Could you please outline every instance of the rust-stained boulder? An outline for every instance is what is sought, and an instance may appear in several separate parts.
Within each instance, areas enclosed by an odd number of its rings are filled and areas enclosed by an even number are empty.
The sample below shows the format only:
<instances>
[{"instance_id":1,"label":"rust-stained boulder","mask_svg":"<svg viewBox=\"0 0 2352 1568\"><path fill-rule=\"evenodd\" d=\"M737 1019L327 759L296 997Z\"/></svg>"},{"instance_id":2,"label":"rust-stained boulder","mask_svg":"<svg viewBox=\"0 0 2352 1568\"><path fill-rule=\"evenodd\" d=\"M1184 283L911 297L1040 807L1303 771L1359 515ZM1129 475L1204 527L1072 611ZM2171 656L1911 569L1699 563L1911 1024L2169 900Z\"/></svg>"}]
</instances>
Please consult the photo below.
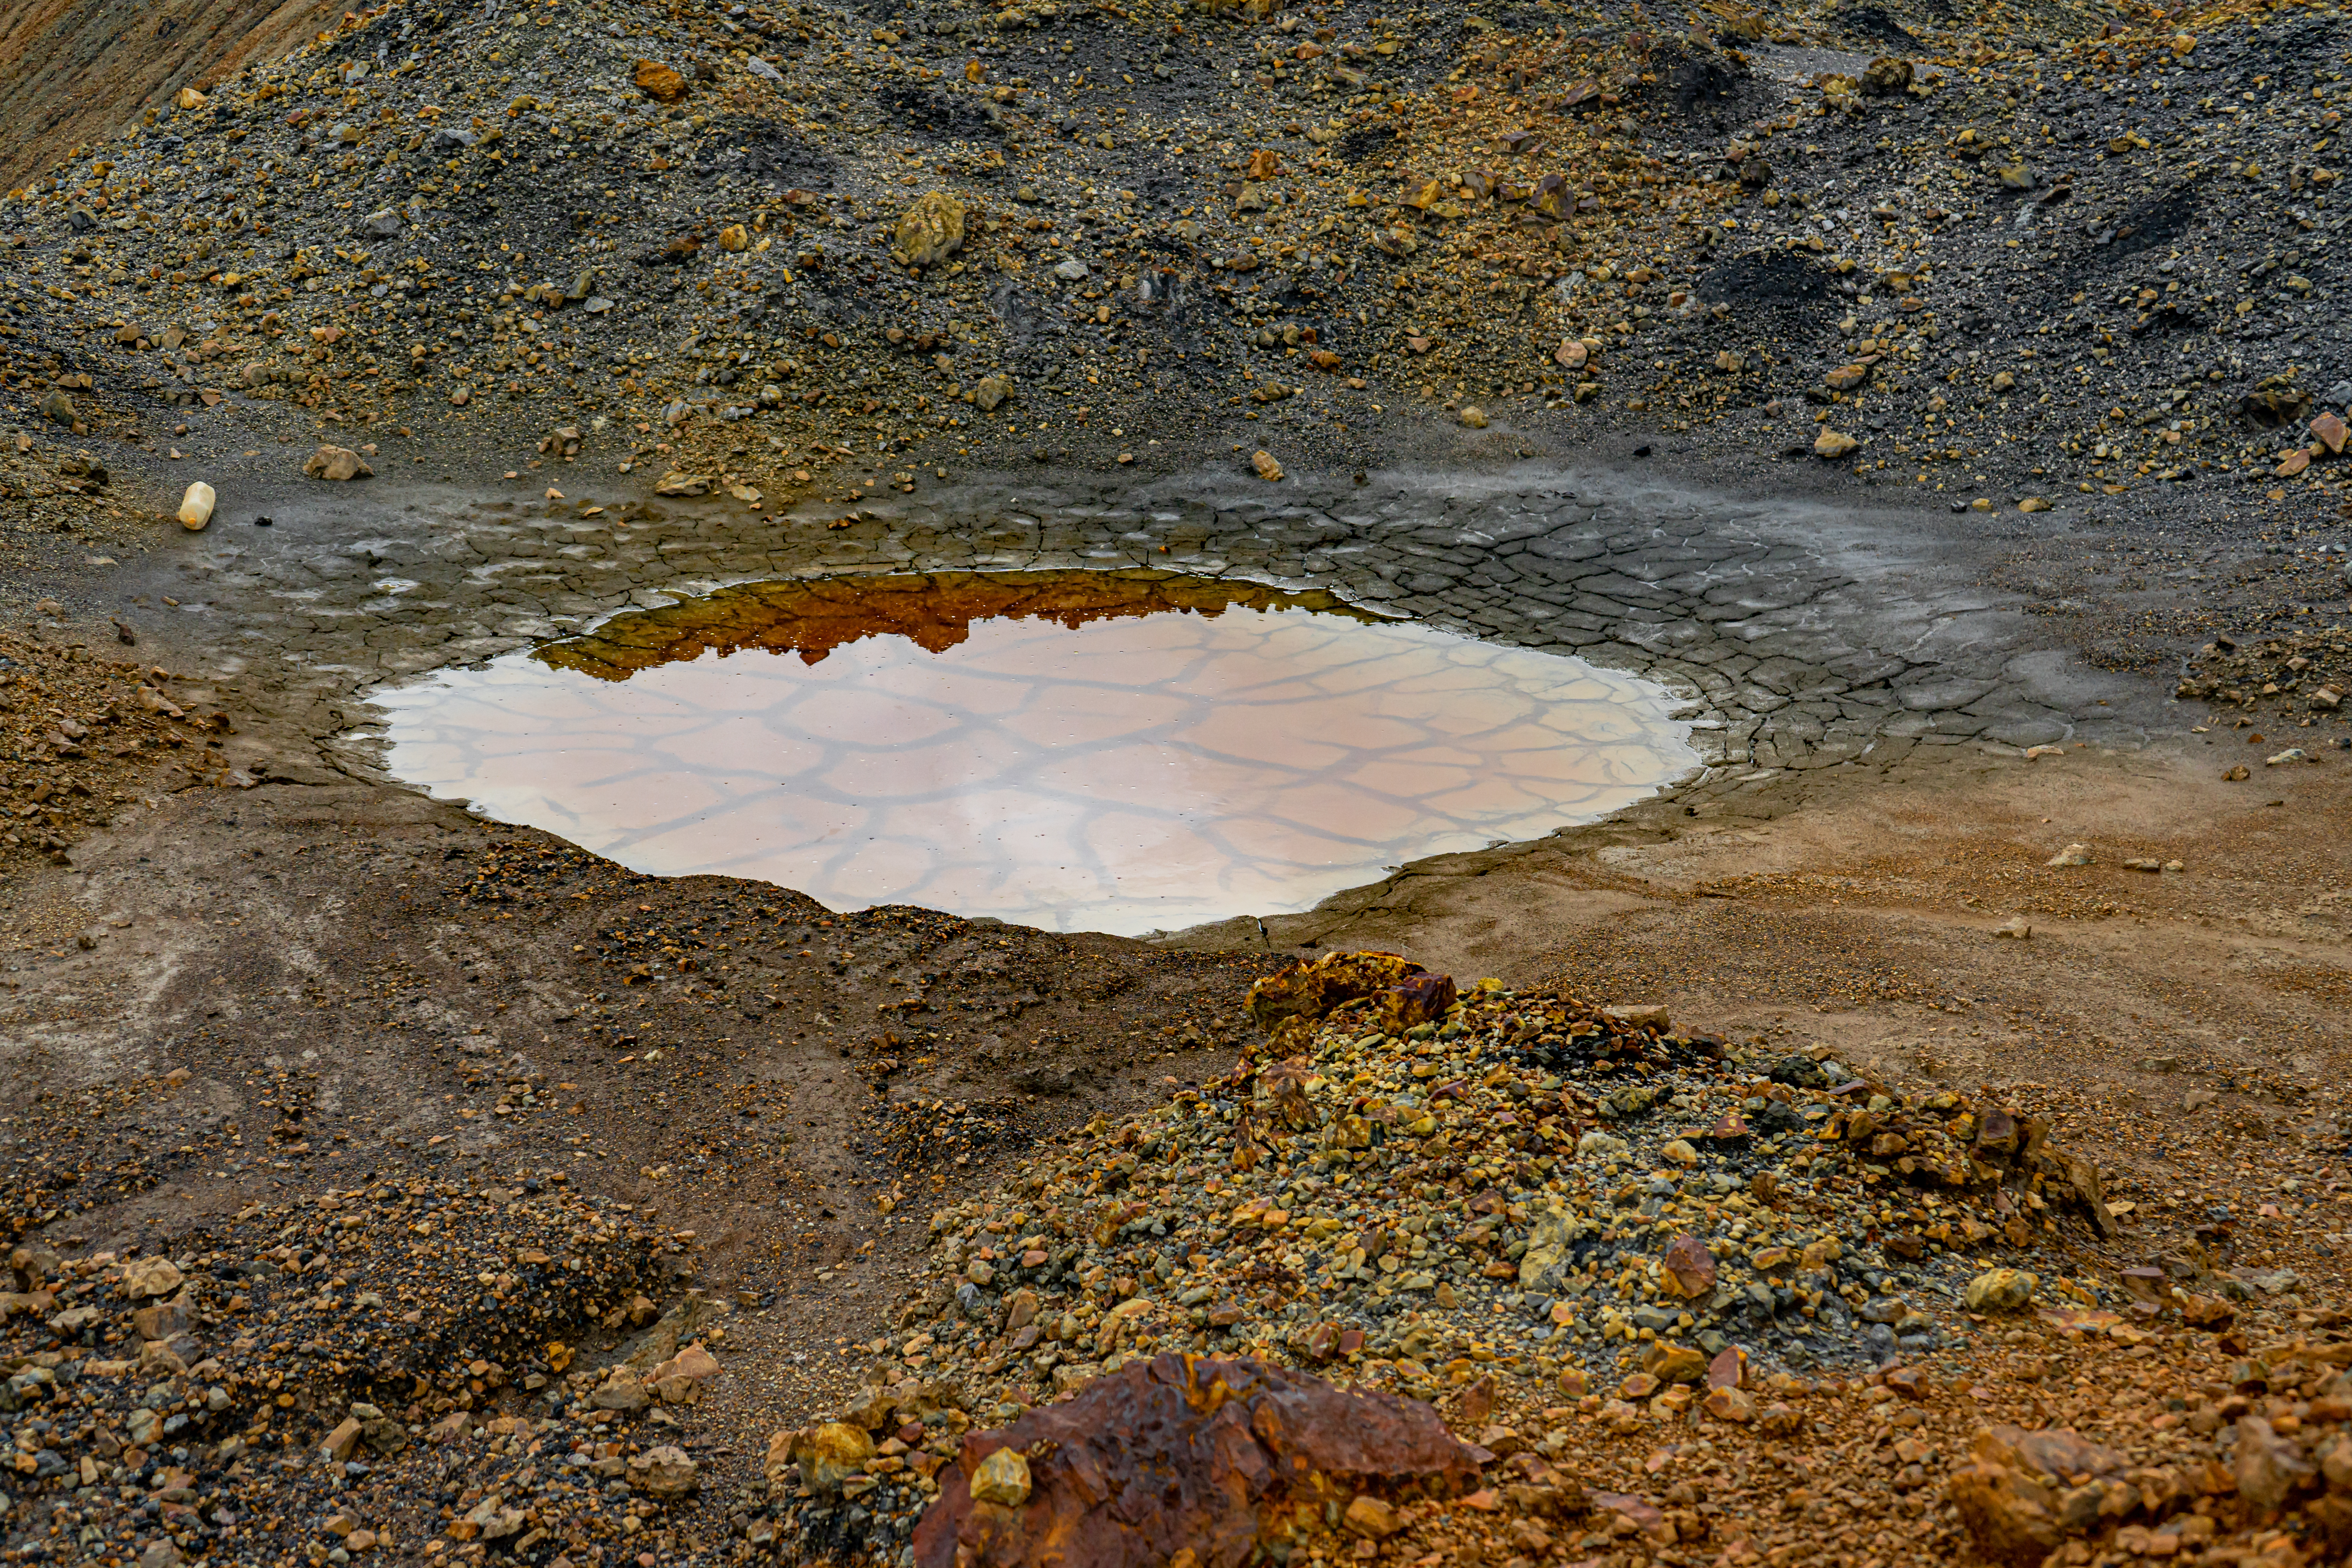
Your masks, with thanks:
<instances>
[{"instance_id":1,"label":"rust-stained boulder","mask_svg":"<svg viewBox=\"0 0 2352 1568\"><path fill-rule=\"evenodd\" d=\"M1258 1547L1286 1540L1299 1500L1328 1500L1349 1509L1360 1532L1380 1534L1383 1510L1342 1500L1416 1480L1457 1489L1476 1475L1474 1451L1450 1435L1431 1406L1385 1394L1343 1391L1307 1374L1257 1362L1163 1354L1096 1379L1067 1402L1030 1410L1008 1428L967 1434L958 1463L939 1474L940 1494L917 1528L913 1545L919 1568L991 1568L1084 1563L1090 1568L1156 1568L1179 1557L1205 1568L1234 1568ZM1017 1507L986 1501L973 1495L1010 1496L1005 1465L986 1468L992 1456L1008 1448L1027 1457L1027 1501Z\"/></svg>"},{"instance_id":2,"label":"rust-stained boulder","mask_svg":"<svg viewBox=\"0 0 2352 1568\"><path fill-rule=\"evenodd\" d=\"M1457 998L1452 977L1431 973L1419 964L1394 954L1376 952L1334 952L1257 981L1251 990L1248 1005L1260 1026L1279 1041L1288 1033L1309 1030L1326 1016L1348 1003L1369 999L1372 1004L1366 1027L1394 1035L1422 1024L1442 1021Z\"/></svg>"}]
</instances>

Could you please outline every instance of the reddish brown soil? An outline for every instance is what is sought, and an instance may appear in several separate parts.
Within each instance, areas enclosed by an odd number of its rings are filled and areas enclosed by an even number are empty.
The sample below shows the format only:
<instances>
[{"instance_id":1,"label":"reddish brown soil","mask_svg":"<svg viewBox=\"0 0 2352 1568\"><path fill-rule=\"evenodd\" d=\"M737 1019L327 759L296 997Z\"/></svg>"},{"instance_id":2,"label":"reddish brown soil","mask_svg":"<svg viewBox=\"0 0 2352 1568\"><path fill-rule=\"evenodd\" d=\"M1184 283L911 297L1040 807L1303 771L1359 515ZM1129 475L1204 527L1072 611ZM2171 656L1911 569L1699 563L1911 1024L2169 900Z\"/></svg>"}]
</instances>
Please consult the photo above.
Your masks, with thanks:
<instances>
[{"instance_id":1,"label":"reddish brown soil","mask_svg":"<svg viewBox=\"0 0 2352 1568\"><path fill-rule=\"evenodd\" d=\"M268 59L296 46L318 27L339 18L345 7L335 0L24 0L0 10L0 187L14 187L68 154L70 149L137 121L147 108L163 106L184 87L207 88L249 60Z\"/></svg>"}]
</instances>

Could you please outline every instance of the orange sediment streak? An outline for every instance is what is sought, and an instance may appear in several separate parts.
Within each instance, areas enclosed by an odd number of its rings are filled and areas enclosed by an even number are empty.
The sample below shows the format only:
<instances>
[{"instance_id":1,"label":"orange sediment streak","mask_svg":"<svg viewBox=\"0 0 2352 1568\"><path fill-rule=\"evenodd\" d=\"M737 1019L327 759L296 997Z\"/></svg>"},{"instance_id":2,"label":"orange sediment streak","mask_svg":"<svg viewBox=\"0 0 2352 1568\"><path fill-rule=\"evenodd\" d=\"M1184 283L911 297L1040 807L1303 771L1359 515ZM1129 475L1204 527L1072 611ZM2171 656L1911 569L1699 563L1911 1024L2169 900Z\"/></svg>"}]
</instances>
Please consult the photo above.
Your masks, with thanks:
<instances>
[{"instance_id":1,"label":"orange sediment streak","mask_svg":"<svg viewBox=\"0 0 2352 1568\"><path fill-rule=\"evenodd\" d=\"M1099 620L1181 611L1213 616L1230 607L1307 609L1372 621L1386 620L1325 591L1290 593L1256 584L1145 573L1037 572L1030 573L955 573L762 583L729 588L688 603L616 616L593 633L541 647L533 656L551 665L615 681L658 665L754 649L796 654L812 666L840 647L868 637L897 635L935 654L966 641L973 623L989 619L1050 620L1071 628Z\"/></svg>"}]
</instances>

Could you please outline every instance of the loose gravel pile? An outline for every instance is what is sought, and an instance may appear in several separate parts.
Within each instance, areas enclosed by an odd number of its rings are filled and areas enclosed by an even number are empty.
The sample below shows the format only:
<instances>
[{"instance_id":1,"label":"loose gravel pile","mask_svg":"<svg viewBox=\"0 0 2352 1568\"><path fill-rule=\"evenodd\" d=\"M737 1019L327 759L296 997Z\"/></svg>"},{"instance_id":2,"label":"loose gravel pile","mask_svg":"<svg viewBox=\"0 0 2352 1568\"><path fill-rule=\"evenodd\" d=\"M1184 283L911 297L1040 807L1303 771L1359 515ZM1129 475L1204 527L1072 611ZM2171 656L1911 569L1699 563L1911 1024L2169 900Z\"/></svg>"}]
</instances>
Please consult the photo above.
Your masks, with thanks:
<instances>
[{"instance_id":1,"label":"loose gravel pile","mask_svg":"<svg viewBox=\"0 0 2352 1568\"><path fill-rule=\"evenodd\" d=\"M949 1406L1006 1421L1155 1353L1181 1352L1307 1367L1370 1390L1452 1404L1490 1449L1562 1452L1582 1434L1630 1436L1698 1416L1787 1434L1803 1420L1780 1396L1811 1388L1801 1373L1876 1377L1916 1393L1921 1362L1981 1348L1983 1315L2042 1300L2090 1309L2117 1288L2014 1268L2044 1246L2093 1240L2113 1227L2090 1166L2048 1145L2044 1125L2019 1108L1887 1092L1821 1055L1780 1055L1672 1029L1657 1009L1603 1009L1556 986L1513 993L1490 981L1457 999L1450 981L1384 954L1335 954L1258 984L1252 1005L1276 1044L1232 1075L1115 1127L1100 1121L1002 1191L937 1213L932 1282L908 1303L901 1337L874 1343L873 1393L852 1418L928 1464L897 1463L812 1500L796 1527L806 1541L837 1540L850 1525L878 1541L904 1539L955 1441L935 1420ZM1483 1431L1495 1409L1540 1406L1549 1429ZM818 1450L805 1435L779 1449L811 1473Z\"/></svg>"},{"instance_id":2,"label":"loose gravel pile","mask_svg":"<svg viewBox=\"0 0 2352 1568\"><path fill-rule=\"evenodd\" d=\"M2278 637L2266 637L2245 647L2225 636L2202 647L2177 682L2176 696L2203 700L2221 710L2236 710L2241 729L2264 715L2304 728L2341 715L2346 696L2352 693L2352 637L2340 624Z\"/></svg>"},{"instance_id":3,"label":"loose gravel pile","mask_svg":"<svg viewBox=\"0 0 2352 1568\"><path fill-rule=\"evenodd\" d=\"M192 1229L163 1252L69 1258L39 1242L12 1251L13 1289L0 1296L0 1427L13 1442L14 1468L3 1482L12 1561L92 1563L278 1561L289 1551L315 1561L478 1540L535 1559L660 1529L661 1506L695 1488L695 1464L662 1436L677 1423L657 1405L689 1404L717 1364L685 1334L724 1340L715 1304L688 1295L663 1314L647 1293L674 1298L691 1240L638 1223L626 1205L576 1197L531 1178L514 1187L463 1187L421 1180L324 1194Z\"/></svg>"},{"instance_id":4,"label":"loose gravel pile","mask_svg":"<svg viewBox=\"0 0 2352 1568\"><path fill-rule=\"evenodd\" d=\"M1515 993L1489 985L1398 1036L1370 1027L1360 1001L1329 1015L1301 1056L1255 1065L1123 1127L1104 1129L1024 1179L1014 1203L979 1201L936 1215L939 1276L927 1304L948 1322L898 1347L911 1373L969 1361L1016 1400L1074 1385L1116 1353L1179 1347L1345 1360L1370 1381L1434 1394L1456 1373L1496 1361L1528 1376L1613 1383L1650 1344L1685 1340L1707 1358L1737 1344L1761 1365L1866 1366L1962 1342L1966 1288L2000 1253L2034 1247L2065 1224L2113 1227L2091 1168L2049 1147L2040 1121L1953 1092L1904 1097L1853 1076L1834 1060L1761 1053L1552 990ZM1014 1319L1011 1342L993 1357L973 1352Z\"/></svg>"}]
</instances>

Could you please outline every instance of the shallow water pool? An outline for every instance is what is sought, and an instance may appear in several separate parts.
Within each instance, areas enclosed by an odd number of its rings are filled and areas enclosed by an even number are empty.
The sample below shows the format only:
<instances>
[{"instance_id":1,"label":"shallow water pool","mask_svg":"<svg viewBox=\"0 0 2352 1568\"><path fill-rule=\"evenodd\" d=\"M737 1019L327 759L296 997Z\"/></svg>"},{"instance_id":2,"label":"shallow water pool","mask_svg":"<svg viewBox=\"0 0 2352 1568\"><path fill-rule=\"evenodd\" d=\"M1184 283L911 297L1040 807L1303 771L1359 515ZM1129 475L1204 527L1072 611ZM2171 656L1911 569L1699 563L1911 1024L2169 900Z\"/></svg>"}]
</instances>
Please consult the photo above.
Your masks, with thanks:
<instances>
[{"instance_id":1,"label":"shallow water pool","mask_svg":"<svg viewBox=\"0 0 2352 1568\"><path fill-rule=\"evenodd\" d=\"M754 584L608 621L593 633L381 692L394 775L502 820L540 826L636 869L668 875L722 873L785 884L838 910L901 902L1064 930L1139 933L1234 915L1297 911L1411 858L1539 835L1629 805L1697 765L1672 698L1646 681L1564 658L1369 616L1328 595L1142 573L940 574Z\"/></svg>"}]
</instances>

